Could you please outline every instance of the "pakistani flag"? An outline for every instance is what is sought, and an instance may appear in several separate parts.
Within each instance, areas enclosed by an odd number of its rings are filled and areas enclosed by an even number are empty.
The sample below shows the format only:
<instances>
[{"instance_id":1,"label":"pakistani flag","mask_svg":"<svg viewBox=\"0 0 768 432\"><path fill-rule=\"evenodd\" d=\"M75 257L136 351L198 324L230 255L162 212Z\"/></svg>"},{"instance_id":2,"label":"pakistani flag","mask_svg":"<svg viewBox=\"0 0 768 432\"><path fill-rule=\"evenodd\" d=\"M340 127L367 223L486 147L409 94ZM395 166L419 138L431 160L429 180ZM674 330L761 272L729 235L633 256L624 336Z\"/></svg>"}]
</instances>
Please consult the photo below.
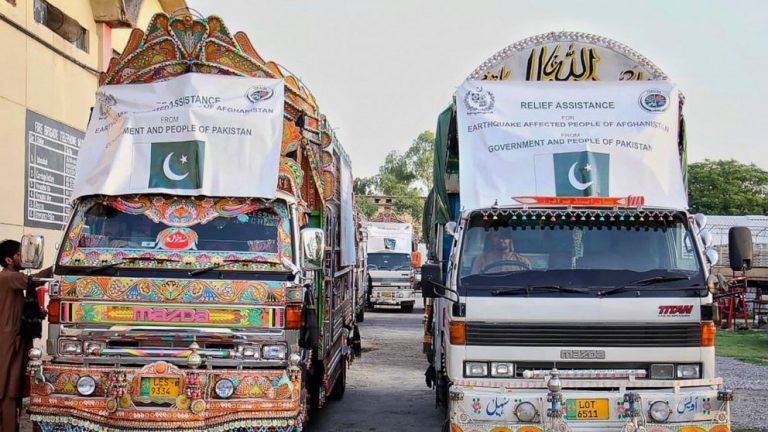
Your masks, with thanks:
<instances>
[{"instance_id":1,"label":"pakistani flag","mask_svg":"<svg viewBox=\"0 0 768 432\"><path fill-rule=\"evenodd\" d=\"M609 196L609 154L597 153L584 151L580 152L557 153L553 155L556 192L556 196L568 196L572 197L585 196Z\"/></svg>"},{"instance_id":2,"label":"pakistani flag","mask_svg":"<svg viewBox=\"0 0 768 432\"><path fill-rule=\"evenodd\" d=\"M168 142L151 143L150 160L149 188L186 189L198 189L202 187L204 159L204 142L195 140L190 141Z\"/></svg>"},{"instance_id":3,"label":"pakistani flag","mask_svg":"<svg viewBox=\"0 0 768 432\"><path fill-rule=\"evenodd\" d=\"M392 238L384 238L384 243L386 251L387 250L394 250L396 247L396 239Z\"/></svg>"}]
</instances>

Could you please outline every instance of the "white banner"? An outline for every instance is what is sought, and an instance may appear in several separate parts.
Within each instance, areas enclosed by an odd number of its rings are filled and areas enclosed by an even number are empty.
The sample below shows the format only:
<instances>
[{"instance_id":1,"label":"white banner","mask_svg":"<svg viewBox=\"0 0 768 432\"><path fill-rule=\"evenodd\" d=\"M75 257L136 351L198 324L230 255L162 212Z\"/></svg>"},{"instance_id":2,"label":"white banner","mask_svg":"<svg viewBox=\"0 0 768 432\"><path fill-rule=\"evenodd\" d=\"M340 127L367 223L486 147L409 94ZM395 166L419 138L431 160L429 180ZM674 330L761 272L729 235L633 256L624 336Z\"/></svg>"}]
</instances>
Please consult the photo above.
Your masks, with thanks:
<instances>
[{"instance_id":1,"label":"white banner","mask_svg":"<svg viewBox=\"0 0 768 432\"><path fill-rule=\"evenodd\" d=\"M356 261L355 232L356 229L353 216L353 179L350 165L344 156L340 154L341 170L340 180L341 214L341 266L355 265Z\"/></svg>"},{"instance_id":2,"label":"white banner","mask_svg":"<svg viewBox=\"0 0 768 432\"><path fill-rule=\"evenodd\" d=\"M458 113L461 205L465 210L524 203L526 197L635 197L629 202L661 207L681 209L687 208L687 199L681 171L678 144L679 95L675 86L663 81L613 82L525 82L465 81L455 94Z\"/></svg>"},{"instance_id":3,"label":"white banner","mask_svg":"<svg viewBox=\"0 0 768 432\"><path fill-rule=\"evenodd\" d=\"M238 197L274 198L277 185L284 110L284 84L282 80L238 77L191 73L159 83L103 86L99 89L84 143L80 151L73 198L95 194L116 195L138 193L158 193Z\"/></svg>"},{"instance_id":4,"label":"white banner","mask_svg":"<svg viewBox=\"0 0 768 432\"><path fill-rule=\"evenodd\" d=\"M365 227L368 234L367 249L367 253L386 251L408 253L412 253L412 242L413 232L411 224L403 223L367 222Z\"/></svg>"}]
</instances>

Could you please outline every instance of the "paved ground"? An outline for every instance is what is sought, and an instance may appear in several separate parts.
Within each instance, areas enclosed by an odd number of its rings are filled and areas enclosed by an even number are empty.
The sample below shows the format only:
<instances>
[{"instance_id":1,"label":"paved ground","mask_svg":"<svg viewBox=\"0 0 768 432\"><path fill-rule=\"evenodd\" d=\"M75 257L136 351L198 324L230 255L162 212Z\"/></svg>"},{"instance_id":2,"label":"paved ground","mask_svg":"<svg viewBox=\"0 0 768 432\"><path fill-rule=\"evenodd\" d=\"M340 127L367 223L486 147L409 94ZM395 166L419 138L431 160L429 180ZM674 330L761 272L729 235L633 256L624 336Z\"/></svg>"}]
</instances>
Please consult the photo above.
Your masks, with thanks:
<instances>
[{"instance_id":1,"label":"paved ground","mask_svg":"<svg viewBox=\"0 0 768 432\"><path fill-rule=\"evenodd\" d=\"M434 407L434 394L424 383L426 360L421 351L422 319L422 309L418 308L408 315L395 310L378 310L374 313L366 312L365 320L360 326L363 344L363 357L352 364L352 368L348 371L347 390L343 401L331 401L306 428L307 432L367 432L371 431L388 432L405 432L440 431L442 411Z\"/></svg>"}]
</instances>

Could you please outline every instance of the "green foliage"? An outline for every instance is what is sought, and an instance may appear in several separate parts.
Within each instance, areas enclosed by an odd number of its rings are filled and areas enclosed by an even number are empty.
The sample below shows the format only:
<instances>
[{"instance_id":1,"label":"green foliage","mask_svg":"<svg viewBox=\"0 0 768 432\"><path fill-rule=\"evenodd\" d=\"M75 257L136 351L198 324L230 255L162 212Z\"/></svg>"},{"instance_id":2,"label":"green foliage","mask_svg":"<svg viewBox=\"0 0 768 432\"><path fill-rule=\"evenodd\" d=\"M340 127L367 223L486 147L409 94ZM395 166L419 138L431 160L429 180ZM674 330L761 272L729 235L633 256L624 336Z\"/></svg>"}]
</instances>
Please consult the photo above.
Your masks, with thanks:
<instances>
[{"instance_id":1,"label":"green foliage","mask_svg":"<svg viewBox=\"0 0 768 432\"><path fill-rule=\"evenodd\" d=\"M354 179L353 190L354 195L370 195L375 194L376 185L376 181L375 177L362 177Z\"/></svg>"},{"instance_id":2,"label":"green foliage","mask_svg":"<svg viewBox=\"0 0 768 432\"><path fill-rule=\"evenodd\" d=\"M378 174L372 177L355 179L354 190L355 194L362 195L382 194L393 197L392 205L395 212L401 215L410 214L417 237L420 230L424 203L421 197L425 196L432 185L432 170L434 154L434 146L435 134L430 131L423 131L413 142L404 155L392 150L385 158L384 163L380 166ZM358 198L358 207L362 208Z\"/></svg>"},{"instance_id":3,"label":"green foliage","mask_svg":"<svg viewBox=\"0 0 768 432\"><path fill-rule=\"evenodd\" d=\"M376 213L378 207L372 199L368 197L356 197L355 202L358 209L369 219Z\"/></svg>"},{"instance_id":4,"label":"green foliage","mask_svg":"<svg viewBox=\"0 0 768 432\"><path fill-rule=\"evenodd\" d=\"M762 330L751 330L749 331L718 331L716 335L716 354L719 356L729 357L748 362L757 364L768 365L768 334Z\"/></svg>"},{"instance_id":5,"label":"green foliage","mask_svg":"<svg viewBox=\"0 0 768 432\"><path fill-rule=\"evenodd\" d=\"M746 165L733 160L719 160L713 161L708 159L701 162L693 163L688 166L688 186L691 211L714 215L731 215L764 214L768 211L768 172L752 164Z\"/></svg>"}]
</instances>

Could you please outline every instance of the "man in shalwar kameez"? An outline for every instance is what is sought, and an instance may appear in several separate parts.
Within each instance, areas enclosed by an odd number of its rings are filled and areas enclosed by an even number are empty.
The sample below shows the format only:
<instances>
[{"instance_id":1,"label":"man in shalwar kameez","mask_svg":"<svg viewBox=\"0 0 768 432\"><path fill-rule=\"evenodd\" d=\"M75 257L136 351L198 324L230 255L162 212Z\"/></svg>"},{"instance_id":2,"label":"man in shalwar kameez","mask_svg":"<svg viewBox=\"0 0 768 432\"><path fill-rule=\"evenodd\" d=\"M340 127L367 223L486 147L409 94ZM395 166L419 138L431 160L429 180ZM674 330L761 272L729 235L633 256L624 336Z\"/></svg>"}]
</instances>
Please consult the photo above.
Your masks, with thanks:
<instances>
[{"instance_id":1,"label":"man in shalwar kameez","mask_svg":"<svg viewBox=\"0 0 768 432\"><path fill-rule=\"evenodd\" d=\"M19 334L21 325L24 300L24 293L27 286L27 275L21 272L20 242L12 240L5 240L0 243L0 264L4 268L0 273L0 432L14 432L19 430L18 417L22 399L27 393L25 386L25 374L27 358L27 351L32 345L32 340L26 340ZM51 276L51 269L48 268L33 276L35 278L45 278Z\"/></svg>"}]
</instances>

